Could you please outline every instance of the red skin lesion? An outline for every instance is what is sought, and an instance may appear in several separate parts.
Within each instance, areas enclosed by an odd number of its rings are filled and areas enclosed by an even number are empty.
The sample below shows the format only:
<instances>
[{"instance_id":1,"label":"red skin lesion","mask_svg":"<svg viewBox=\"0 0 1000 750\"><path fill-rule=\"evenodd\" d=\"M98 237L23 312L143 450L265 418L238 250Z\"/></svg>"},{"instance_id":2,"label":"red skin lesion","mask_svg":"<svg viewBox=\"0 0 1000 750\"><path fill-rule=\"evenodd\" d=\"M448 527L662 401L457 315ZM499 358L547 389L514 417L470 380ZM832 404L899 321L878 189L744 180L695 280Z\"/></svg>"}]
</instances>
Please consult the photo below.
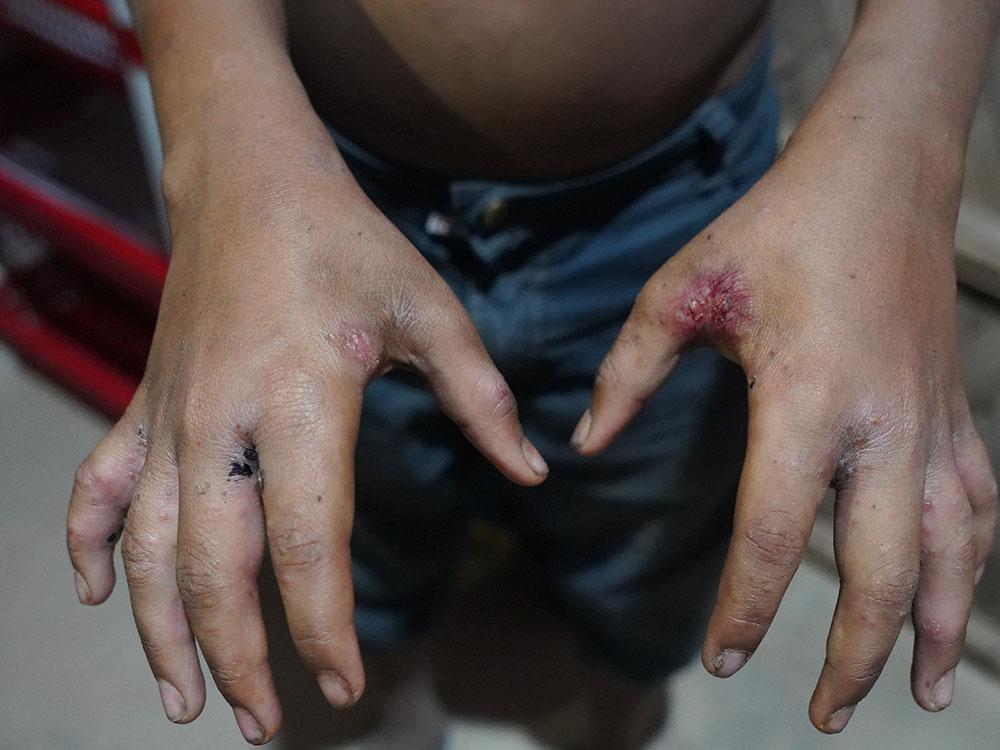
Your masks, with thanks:
<instances>
[{"instance_id":1,"label":"red skin lesion","mask_svg":"<svg viewBox=\"0 0 1000 750\"><path fill-rule=\"evenodd\" d=\"M375 347L365 331L358 328L351 328L346 331L343 340L343 349L348 356L359 365L369 374L377 368L379 357Z\"/></svg>"},{"instance_id":2,"label":"red skin lesion","mask_svg":"<svg viewBox=\"0 0 1000 750\"><path fill-rule=\"evenodd\" d=\"M349 362L360 369L363 373L370 376L377 370L380 363L380 353L374 341L363 327L355 325L342 325L336 333L329 332L323 334L326 340L334 349L343 361Z\"/></svg>"},{"instance_id":3,"label":"red skin lesion","mask_svg":"<svg viewBox=\"0 0 1000 750\"><path fill-rule=\"evenodd\" d=\"M700 273L692 279L682 293L672 300L661 317L661 323L675 331L677 336L688 346L708 344L731 346L738 342L751 318L751 305L748 285L739 272L731 267L720 271Z\"/></svg>"}]
</instances>

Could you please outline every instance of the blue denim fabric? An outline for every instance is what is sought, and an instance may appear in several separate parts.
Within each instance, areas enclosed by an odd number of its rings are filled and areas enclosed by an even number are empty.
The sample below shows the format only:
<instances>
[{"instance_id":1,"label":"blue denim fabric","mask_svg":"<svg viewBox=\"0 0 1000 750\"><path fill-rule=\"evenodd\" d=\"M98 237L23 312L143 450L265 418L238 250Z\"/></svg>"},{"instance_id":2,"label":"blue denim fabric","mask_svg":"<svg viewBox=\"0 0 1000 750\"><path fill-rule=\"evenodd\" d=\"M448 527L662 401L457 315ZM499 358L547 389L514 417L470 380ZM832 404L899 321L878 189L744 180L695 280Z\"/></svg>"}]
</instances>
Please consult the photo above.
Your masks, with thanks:
<instances>
[{"instance_id":1,"label":"blue denim fabric","mask_svg":"<svg viewBox=\"0 0 1000 750\"><path fill-rule=\"evenodd\" d=\"M449 180L391 164L335 133L336 140L361 186L434 266L468 310L486 346L515 393L526 432L547 459L552 473L540 488L524 489L507 482L482 459L442 413L419 381L404 373L392 373L372 383L367 391L357 456L357 511L352 548L359 636L374 647L395 647L426 628L446 586L469 519L484 518L509 525L523 548L539 562L557 604L573 623L588 654L614 671L638 681L658 680L685 663L697 649L711 603L730 528L732 506L745 444L747 384L738 369L707 348L690 352L617 442L599 458L581 459L567 445L573 427L588 404L596 368L621 327L642 284L663 263L744 193L776 158L777 100L769 74L769 44L739 86L707 101L661 141L611 167L574 179L520 183L488 180Z\"/></svg>"}]
</instances>

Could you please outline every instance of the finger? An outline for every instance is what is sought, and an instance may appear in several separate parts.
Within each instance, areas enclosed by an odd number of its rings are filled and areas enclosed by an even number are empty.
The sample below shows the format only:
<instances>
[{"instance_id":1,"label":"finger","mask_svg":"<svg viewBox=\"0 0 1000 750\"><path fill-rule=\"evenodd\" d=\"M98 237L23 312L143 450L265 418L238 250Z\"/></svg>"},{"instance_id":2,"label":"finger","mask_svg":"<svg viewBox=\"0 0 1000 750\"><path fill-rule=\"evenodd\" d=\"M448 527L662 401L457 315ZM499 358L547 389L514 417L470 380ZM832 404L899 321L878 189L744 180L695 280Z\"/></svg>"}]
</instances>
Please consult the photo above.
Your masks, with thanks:
<instances>
[{"instance_id":1,"label":"finger","mask_svg":"<svg viewBox=\"0 0 1000 750\"><path fill-rule=\"evenodd\" d=\"M866 696L881 672L909 612L919 576L920 511L923 494L923 446L885 448L878 437L855 440L841 460L835 526L835 545L841 588L827 644L827 657L810 704L810 718L816 727L827 733L837 733L846 726L858 702Z\"/></svg>"},{"instance_id":2,"label":"finger","mask_svg":"<svg viewBox=\"0 0 1000 750\"><path fill-rule=\"evenodd\" d=\"M912 694L920 706L929 711L939 711L950 705L953 696L956 668L960 659L973 600L976 559L976 544L973 534L972 513L961 480L953 463L949 444L947 460L949 465L928 471L922 519L923 537L919 584L913 610L915 637L911 677Z\"/></svg>"},{"instance_id":3,"label":"finger","mask_svg":"<svg viewBox=\"0 0 1000 750\"><path fill-rule=\"evenodd\" d=\"M233 708L239 729L247 741L258 745L271 739L280 725L280 709L267 659L267 643L259 604L257 581L264 550L264 523L252 453L243 454L250 449L235 443L220 441L212 448L200 441L197 454L183 444L179 452L180 495L177 552L177 583L191 628L219 690Z\"/></svg>"},{"instance_id":4,"label":"finger","mask_svg":"<svg viewBox=\"0 0 1000 750\"><path fill-rule=\"evenodd\" d=\"M548 466L537 449L523 433L518 416L516 401L510 387L495 366L463 310L441 317L448 322L435 328L435 337L414 342L419 353L416 365L442 409L456 423L472 444L508 478L521 485L532 486L541 483L548 474Z\"/></svg>"},{"instance_id":5,"label":"finger","mask_svg":"<svg viewBox=\"0 0 1000 750\"><path fill-rule=\"evenodd\" d=\"M975 429L964 393L959 398L958 414L956 421L957 427L954 433L953 444L956 466L973 513L973 524L977 555L976 583L981 577L993 543L996 525L997 503L997 485L987 448Z\"/></svg>"},{"instance_id":6,"label":"finger","mask_svg":"<svg viewBox=\"0 0 1000 750\"><path fill-rule=\"evenodd\" d=\"M360 383L343 380L329 387L311 415L286 418L263 422L257 433L257 444L266 480L263 495L269 547L293 642L302 659L330 703L340 708L352 705L364 690L364 675L353 620L354 608L350 561L350 545L354 498L354 457L361 403Z\"/></svg>"},{"instance_id":7,"label":"finger","mask_svg":"<svg viewBox=\"0 0 1000 750\"><path fill-rule=\"evenodd\" d=\"M137 396L123 417L77 469L69 505L67 524L67 544L75 579L78 598L84 604L99 604L107 599L116 583L112 552L120 534L145 457L145 429L140 421L141 397Z\"/></svg>"},{"instance_id":8,"label":"finger","mask_svg":"<svg viewBox=\"0 0 1000 750\"><path fill-rule=\"evenodd\" d=\"M192 635L176 583L176 548L178 495L176 467L166 452L153 448L140 477L122 536L122 556L136 626L152 672L157 681L164 710L168 718L175 723L189 723L200 714L205 702L205 686Z\"/></svg>"},{"instance_id":9,"label":"finger","mask_svg":"<svg viewBox=\"0 0 1000 750\"><path fill-rule=\"evenodd\" d=\"M749 426L748 450L738 493L732 538L721 580L717 603L708 627L702 657L705 668L718 677L729 677L741 668L758 647L775 616L782 598L802 559L828 479L823 470L828 451L819 442L818 433L799 429L800 415L785 410L753 404Z\"/></svg>"},{"instance_id":10,"label":"finger","mask_svg":"<svg viewBox=\"0 0 1000 750\"><path fill-rule=\"evenodd\" d=\"M709 345L736 359L738 344L751 320L751 307L747 283L739 272L729 267L686 275L678 258L661 268L644 287L613 346L598 369L591 406L580 420L571 442L581 454L591 455L604 450L625 427L670 373L684 349L697 345Z\"/></svg>"}]
</instances>

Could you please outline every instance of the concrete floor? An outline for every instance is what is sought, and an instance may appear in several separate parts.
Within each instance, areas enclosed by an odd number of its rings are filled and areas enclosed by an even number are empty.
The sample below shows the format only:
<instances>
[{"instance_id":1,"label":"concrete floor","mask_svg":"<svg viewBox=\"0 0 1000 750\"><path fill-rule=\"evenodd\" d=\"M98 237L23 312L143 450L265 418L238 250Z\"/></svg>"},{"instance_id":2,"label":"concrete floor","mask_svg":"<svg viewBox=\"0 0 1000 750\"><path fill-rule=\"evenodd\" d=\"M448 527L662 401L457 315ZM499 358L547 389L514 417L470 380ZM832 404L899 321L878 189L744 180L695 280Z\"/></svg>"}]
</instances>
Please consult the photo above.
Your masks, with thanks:
<instances>
[{"instance_id":1,"label":"concrete floor","mask_svg":"<svg viewBox=\"0 0 1000 750\"><path fill-rule=\"evenodd\" d=\"M106 423L24 369L0 347L0 500L5 513L0 529L0 727L0 750L99 749L244 748L224 701L212 689L204 716L188 727L175 727L165 720L134 631L125 592L119 588L106 605L92 610L77 605L63 540L65 506L73 468L105 431ZM908 690L910 632L906 631L880 683L859 710L847 732L836 740L819 735L806 721L806 704L821 664L825 637L836 594L836 583L820 569L807 566L798 573L767 643L743 672L725 683L710 677L696 664L679 675L671 689L674 700L670 731L655 747L681 749L804 750L836 746L845 750L938 750L942 745L969 750L996 749L1000 686L968 664L960 670L955 705L939 716L924 715L911 701ZM488 702L484 716L461 716L451 722L447 746L456 750L522 749L538 747L519 729L490 718ZM535 662L532 649L553 649L553 644L516 642L522 664L507 667L507 675L451 665L469 694L509 681L512 668L530 680ZM500 645L513 627L523 635L525 622L535 622L539 612L528 602L523 611L494 621L495 633L483 639Z\"/></svg>"}]
</instances>

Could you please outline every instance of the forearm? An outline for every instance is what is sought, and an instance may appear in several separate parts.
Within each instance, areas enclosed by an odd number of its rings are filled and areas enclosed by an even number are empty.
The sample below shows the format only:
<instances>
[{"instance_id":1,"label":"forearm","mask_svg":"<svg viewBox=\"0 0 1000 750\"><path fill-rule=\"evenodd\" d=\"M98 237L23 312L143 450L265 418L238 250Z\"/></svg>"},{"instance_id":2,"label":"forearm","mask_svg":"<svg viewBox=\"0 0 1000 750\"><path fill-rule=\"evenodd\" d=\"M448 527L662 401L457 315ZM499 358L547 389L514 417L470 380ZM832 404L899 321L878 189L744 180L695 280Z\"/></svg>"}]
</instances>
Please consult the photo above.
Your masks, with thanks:
<instances>
[{"instance_id":1,"label":"forearm","mask_svg":"<svg viewBox=\"0 0 1000 750\"><path fill-rule=\"evenodd\" d=\"M966 144L988 58L1000 19L1000 0L860 0L854 30L832 77L796 135L796 139L816 144L827 144L831 151L865 151L873 160L897 161L911 177L925 181L933 190L946 192L945 201L957 209Z\"/></svg>"},{"instance_id":2,"label":"forearm","mask_svg":"<svg viewBox=\"0 0 1000 750\"><path fill-rule=\"evenodd\" d=\"M283 9L279 0L131 0L138 32L152 84L165 155L165 192L180 193L211 164L225 163L235 176L271 164L299 164L340 161L294 70L287 52Z\"/></svg>"}]
</instances>

